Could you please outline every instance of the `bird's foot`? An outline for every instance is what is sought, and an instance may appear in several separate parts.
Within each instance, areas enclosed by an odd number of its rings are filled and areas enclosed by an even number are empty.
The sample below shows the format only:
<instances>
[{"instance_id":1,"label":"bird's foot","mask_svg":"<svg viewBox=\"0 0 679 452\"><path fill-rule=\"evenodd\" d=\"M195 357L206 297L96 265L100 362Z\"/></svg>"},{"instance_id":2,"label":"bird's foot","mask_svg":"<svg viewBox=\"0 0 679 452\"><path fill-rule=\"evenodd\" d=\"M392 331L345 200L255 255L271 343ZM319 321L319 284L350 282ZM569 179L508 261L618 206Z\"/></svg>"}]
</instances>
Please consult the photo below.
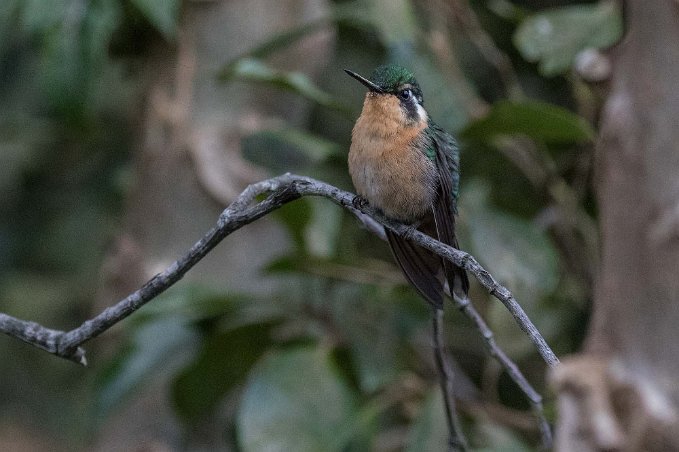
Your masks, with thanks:
<instances>
[{"instance_id":1,"label":"bird's foot","mask_svg":"<svg viewBox=\"0 0 679 452\"><path fill-rule=\"evenodd\" d=\"M352 204L355 209L361 210L367 206L369 205L368 200L358 195L356 195L352 200Z\"/></svg>"},{"instance_id":2,"label":"bird's foot","mask_svg":"<svg viewBox=\"0 0 679 452\"><path fill-rule=\"evenodd\" d=\"M402 226L401 235L404 239L408 240L412 240L412 238L417 230L418 230L416 225L415 225L409 224L411 225L404 225Z\"/></svg>"}]
</instances>

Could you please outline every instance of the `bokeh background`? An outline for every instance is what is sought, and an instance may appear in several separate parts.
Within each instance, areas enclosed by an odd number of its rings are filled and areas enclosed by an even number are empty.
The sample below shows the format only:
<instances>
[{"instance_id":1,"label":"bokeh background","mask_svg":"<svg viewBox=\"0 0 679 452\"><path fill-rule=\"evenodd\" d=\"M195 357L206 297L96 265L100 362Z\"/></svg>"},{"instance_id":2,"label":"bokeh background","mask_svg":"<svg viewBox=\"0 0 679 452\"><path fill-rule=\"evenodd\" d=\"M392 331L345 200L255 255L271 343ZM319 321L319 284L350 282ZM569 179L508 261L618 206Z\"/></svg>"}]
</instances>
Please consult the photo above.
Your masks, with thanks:
<instances>
[{"instance_id":1,"label":"bokeh background","mask_svg":"<svg viewBox=\"0 0 679 452\"><path fill-rule=\"evenodd\" d=\"M71 329L129 293L181 255L214 224L221 210L249 183L288 171L315 177L351 191L346 161L352 126L360 111L365 89L342 72L345 67L368 76L377 65L395 61L413 69L423 89L426 109L437 123L460 138L463 174L459 222L461 245L513 293L559 356L577 350L586 332L598 247L597 214L592 195L593 140L608 68L597 52L616 43L622 33L622 14L615 2L503 0L242 0L220 1L141 0L3 0L0 4L0 311L56 329ZM82 368L7 337L0 338L0 450L177 450L414 451L441 450L446 438L443 409L432 358L429 309L406 284L384 243L326 199L301 199L232 235L172 289L88 345L89 368ZM456 369L456 387L464 427L476 449L533 451L539 439L527 402L496 362L485 353L481 339L467 319L449 308L446 341ZM471 295L503 347L547 400L548 415L554 420L554 404L545 385L545 365L503 307L474 282Z\"/></svg>"}]
</instances>

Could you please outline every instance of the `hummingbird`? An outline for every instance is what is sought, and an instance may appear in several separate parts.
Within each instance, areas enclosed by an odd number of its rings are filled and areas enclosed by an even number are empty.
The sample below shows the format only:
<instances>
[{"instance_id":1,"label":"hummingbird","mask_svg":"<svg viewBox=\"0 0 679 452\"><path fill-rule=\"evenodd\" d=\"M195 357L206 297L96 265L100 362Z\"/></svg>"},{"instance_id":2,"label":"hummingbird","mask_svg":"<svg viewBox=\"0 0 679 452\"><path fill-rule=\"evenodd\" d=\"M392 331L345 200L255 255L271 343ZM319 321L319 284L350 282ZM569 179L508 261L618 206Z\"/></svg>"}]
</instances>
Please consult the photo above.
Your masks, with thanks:
<instances>
[{"instance_id":1,"label":"hummingbird","mask_svg":"<svg viewBox=\"0 0 679 452\"><path fill-rule=\"evenodd\" d=\"M424 108L422 91L412 72L398 65L384 65L374 70L369 79L349 70L344 71L368 88L361 113L353 129L348 161L349 171L360 201L379 209L386 216L412 226L438 240L458 249L455 227L460 174L459 149L454 138L434 123ZM386 229L386 235L395 259L407 279L434 309L442 309L445 280L448 282L451 295L467 298L469 281L465 270Z\"/></svg>"}]
</instances>

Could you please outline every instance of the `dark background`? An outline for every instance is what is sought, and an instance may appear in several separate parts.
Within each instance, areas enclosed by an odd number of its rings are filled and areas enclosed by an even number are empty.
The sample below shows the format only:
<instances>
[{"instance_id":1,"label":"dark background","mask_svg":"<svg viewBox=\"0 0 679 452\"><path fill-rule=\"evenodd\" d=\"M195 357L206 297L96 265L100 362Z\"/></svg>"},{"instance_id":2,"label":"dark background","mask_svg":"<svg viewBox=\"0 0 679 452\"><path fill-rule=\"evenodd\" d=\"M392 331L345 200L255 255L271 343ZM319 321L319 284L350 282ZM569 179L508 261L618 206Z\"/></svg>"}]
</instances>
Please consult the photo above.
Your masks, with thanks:
<instances>
[{"instance_id":1,"label":"dark background","mask_svg":"<svg viewBox=\"0 0 679 452\"><path fill-rule=\"evenodd\" d=\"M155 1L151 0L36 1L4 0L0 6L0 311L56 329L70 329L120 299L180 255L216 222L218 214L249 183L290 170L352 190L345 163L352 126L360 111L365 89L342 72L345 67L367 75L380 63L397 62L413 69L423 89L425 106L434 120L461 140L462 179L459 224L461 246L510 289L559 356L578 350L585 334L599 247L597 209L592 195L593 146L607 63L594 51L614 45L622 35L621 10L611 2L418 0ZM431 353L427 305L407 286L384 244L326 199L302 199L232 235L170 291L87 346L90 366L82 368L4 336L0 340L0 448L7 450L264 450L266 444L284 450L438 450L445 437L443 412ZM490 356L468 320L451 308L447 313L447 343L457 369L456 386L464 426L475 448L532 451L539 438L527 402ZM474 282L470 296L496 333L498 341L541 393L545 393L545 365L502 306ZM550 419L556 418L551 397L545 402Z\"/></svg>"}]
</instances>

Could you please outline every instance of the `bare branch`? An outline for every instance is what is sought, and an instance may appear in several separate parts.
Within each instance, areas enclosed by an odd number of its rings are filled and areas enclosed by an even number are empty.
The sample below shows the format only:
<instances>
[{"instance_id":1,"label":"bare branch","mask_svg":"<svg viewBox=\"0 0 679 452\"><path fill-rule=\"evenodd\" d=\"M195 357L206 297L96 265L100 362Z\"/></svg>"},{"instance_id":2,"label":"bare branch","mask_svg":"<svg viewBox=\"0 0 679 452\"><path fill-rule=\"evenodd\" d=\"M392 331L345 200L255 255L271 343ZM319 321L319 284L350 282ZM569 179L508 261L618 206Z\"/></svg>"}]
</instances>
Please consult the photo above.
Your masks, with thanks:
<instances>
[{"instance_id":1,"label":"bare branch","mask_svg":"<svg viewBox=\"0 0 679 452\"><path fill-rule=\"evenodd\" d=\"M488 353L498 361L498 362L525 395L529 402L537 419L543 449L547 450L551 448L552 440L552 434L550 426L545 416L542 401L542 396L533 388L517 366L496 343L493 333L468 298L461 299L457 297L451 297L457 308L461 310L475 325L483 337Z\"/></svg>"},{"instance_id":2,"label":"bare branch","mask_svg":"<svg viewBox=\"0 0 679 452\"><path fill-rule=\"evenodd\" d=\"M501 301L533 343L545 362L552 368L560 362L508 289L501 285L468 253L450 247L418 231L412 227L389 219L369 206L356 207L353 203L355 195L314 179L290 174L286 174L250 185L238 197L220 216L216 225L184 255L133 293L80 326L68 332L49 329L37 323L18 319L0 312L0 331L58 356L83 365L87 364L84 350L81 345L106 331L176 283L197 263L227 236L238 229L303 196L318 196L327 198L351 212L370 231L384 240L386 227L472 273L481 284L496 298ZM544 446L551 444L551 433L542 408L542 398L531 386L517 367L497 345L491 331L468 299L460 300L452 296L456 305L475 325L484 339L489 353L500 363L530 402L536 415ZM263 201L256 202L257 196L269 194Z\"/></svg>"},{"instance_id":3,"label":"bare branch","mask_svg":"<svg viewBox=\"0 0 679 452\"><path fill-rule=\"evenodd\" d=\"M349 211L366 225L367 229L381 235L377 223L393 230L398 234L411 240L472 273L483 286L496 298L502 302L520 327L529 337L548 366L557 365L558 359L508 289L501 285L468 253L445 245L407 225L389 219L369 206L361 207L360 211L353 204L354 195L330 185L307 177L286 174L250 185L241 194L220 216L217 225L213 228L184 255L162 272L156 275L138 290L77 328L67 332L51 330L34 323L19 320L4 314L0 314L0 331L62 357L82 362L82 357L77 348L125 318L178 281L189 270L229 234L286 204L303 196L319 196L327 198ZM270 193L263 201L255 203L256 196Z\"/></svg>"},{"instance_id":4,"label":"bare branch","mask_svg":"<svg viewBox=\"0 0 679 452\"><path fill-rule=\"evenodd\" d=\"M86 321L79 327L67 332L48 329L36 323L20 320L0 312L0 331L58 356L86 365L85 352L79 346L96 337L134 312L177 282L197 263L228 235L238 229L256 220L300 196L294 189L294 185L286 180L287 184L282 184L281 178L275 178L251 185L220 215L217 225L213 228L200 240L190 248L188 252L163 271L152 278L139 289L114 305L106 309L94 318ZM270 193L267 198L256 204L251 204L257 194Z\"/></svg>"},{"instance_id":5,"label":"bare branch","mask_svg":"<svg viewBox=\"0 0 679 452\"><path fill-rule=\"evenodd\" d=\"M84 350L78 347L68 353L64 353L60 348L61 339L64 335L64 332L47 328L35 322L27 321L18 319L0 312L0 331L10 336L18 339L51 353L73 361L85 366L87 363Z\"/></svg>"},{"instance_id":6,"label":"bare branch","mask_svg":"<svg viewBox=\"0 0 679 452\"><path fill-rule=\"evenodd\" d=\"M443 309L434 307L432 319L434 352L434 356L439 376L444 402L449 434L448 445L449 451L466 451L468 447L457 412L454 396L454 375L444 350L443 327Z\"/></svg>"}]
</instances>

